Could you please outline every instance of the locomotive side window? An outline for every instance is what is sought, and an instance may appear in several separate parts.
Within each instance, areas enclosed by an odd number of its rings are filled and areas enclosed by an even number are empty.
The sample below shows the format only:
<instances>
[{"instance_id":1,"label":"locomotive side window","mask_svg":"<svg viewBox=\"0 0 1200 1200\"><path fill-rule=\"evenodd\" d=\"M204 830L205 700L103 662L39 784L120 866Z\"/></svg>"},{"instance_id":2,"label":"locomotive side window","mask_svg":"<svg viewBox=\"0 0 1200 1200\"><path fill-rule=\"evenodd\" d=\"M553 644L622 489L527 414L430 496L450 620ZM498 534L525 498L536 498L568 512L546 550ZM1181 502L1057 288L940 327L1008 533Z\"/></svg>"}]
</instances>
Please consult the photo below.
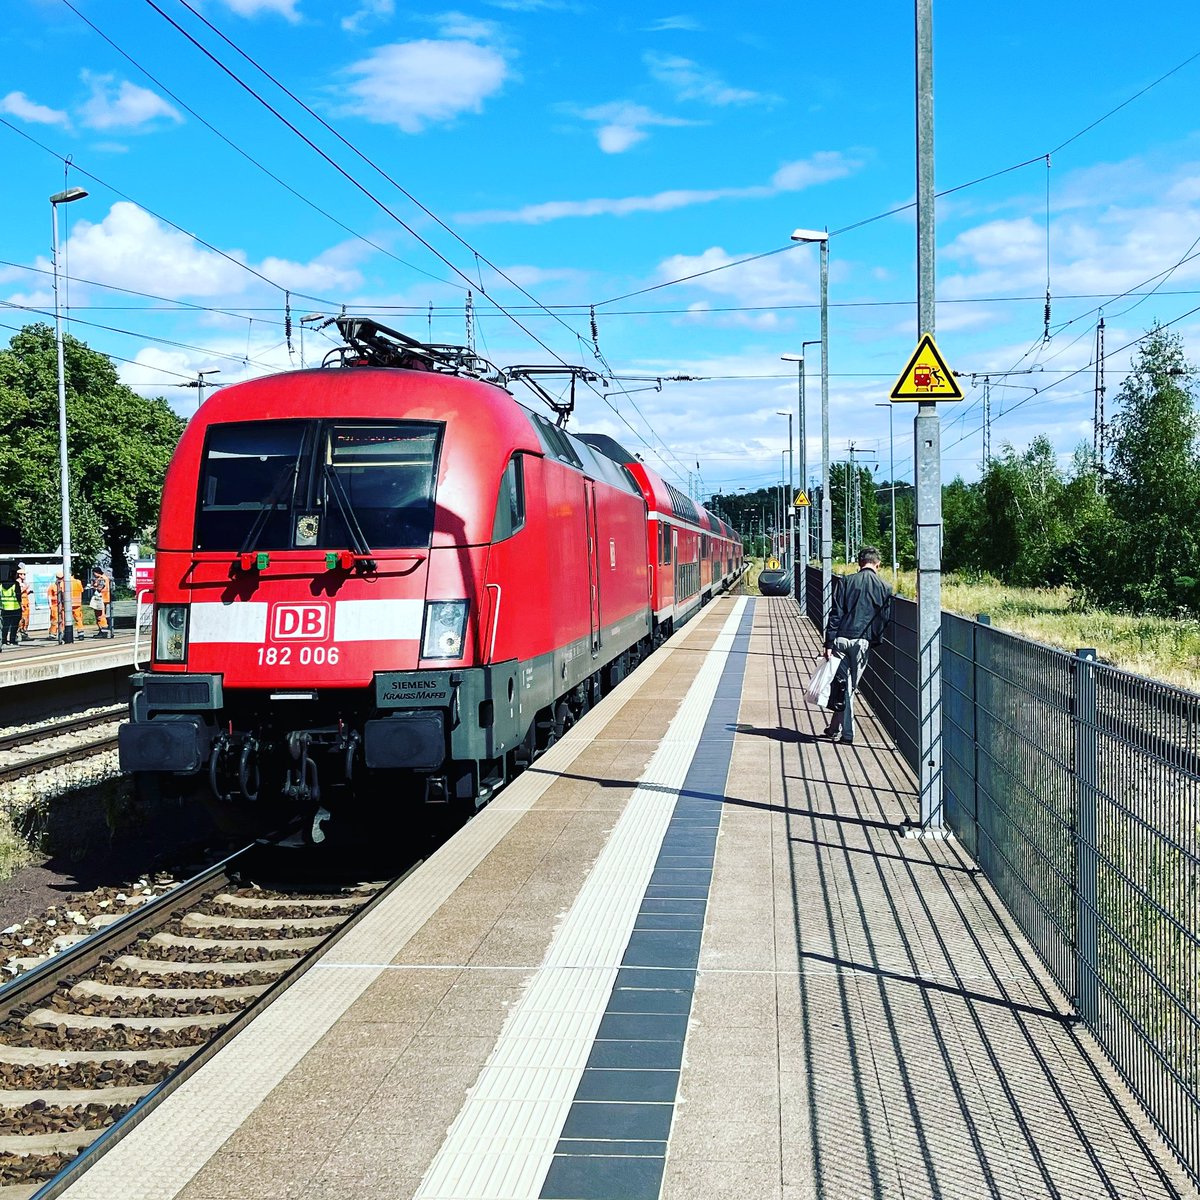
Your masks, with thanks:
<instances>
[{"instance_id":1,"label":"locomotive side window","mask_svg":"<svg viewBox=\"0 0 1200 1200\"><path fill-rule=\"evenodd\" d=\"M434 515L434 492L439 426L415 423L381 422L330 424L325 443L325 462L332 477L327 493L339 485L351 511L344 513L336 495L325 495L325 529L321 544L327 546L350 545L353 541L351 523L356 520L370 549L427 547L432 532Z\"/></svg>"},{"instance_id":2,"label":"locomotive side window","mask_svg":"<svg viewBox=\"0 0 1200 1200\"><path fill-rule=\"evenodd\" d=\"M526 514L523 473L523 454L514 454L507 465L501 480L497 501L492 536L493 543L503 541L524 527Z\"/></svg>"},{"instance_id":3,"label":"locomotive side window","mask_svg":"<svg viewBox=\"0 0 1200 1200\"><path fill-rule=\"evenodd\" d=\"M301 421L274 421L213 426L209 431L200 478L200 502L197 515L196 540L197 549L238 549L257 526L256 546L267 550L290 546L290 512L300 472L306 423Z\"/></svg>"}]
</instances>

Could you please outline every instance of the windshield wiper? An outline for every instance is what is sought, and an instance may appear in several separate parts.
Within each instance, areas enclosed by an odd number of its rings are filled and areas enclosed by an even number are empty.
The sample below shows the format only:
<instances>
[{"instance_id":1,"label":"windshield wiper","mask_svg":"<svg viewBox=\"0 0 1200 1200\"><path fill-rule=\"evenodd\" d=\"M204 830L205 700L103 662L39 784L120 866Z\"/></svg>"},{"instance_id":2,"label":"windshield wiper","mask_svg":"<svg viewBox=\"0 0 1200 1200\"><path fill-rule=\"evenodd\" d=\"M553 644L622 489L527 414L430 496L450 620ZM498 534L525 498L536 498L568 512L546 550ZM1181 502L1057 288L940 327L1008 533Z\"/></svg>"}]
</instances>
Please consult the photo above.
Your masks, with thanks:
<instances>
[{"instance_id":1,"label":"windshield wiper","mask_svg":"<svg viewBox=\"0 0 1200 1200\"><path fill-rule=\"evenodd\" d=\"M327 462L324 466L324 474L328 487L334 498L351 540L351 549L361 558L370 560L372 553L351 503L345 493L343 485L332 464Z\"/></svg>"},{"instance_id":2,"label":"windshield wiper","mask_svg":"<svg viewBox=\"0 0 1200 1200\"><path fill-rule=\"evenodd\" d=\"M294 483L297 471L297 464L293 462L290 467L285 467L280 477L265 501L249 530L239 550L240 556L254 551L270 516L277 508L288 483L292 483L294 493Z\"/></svg>"}]
</instances>

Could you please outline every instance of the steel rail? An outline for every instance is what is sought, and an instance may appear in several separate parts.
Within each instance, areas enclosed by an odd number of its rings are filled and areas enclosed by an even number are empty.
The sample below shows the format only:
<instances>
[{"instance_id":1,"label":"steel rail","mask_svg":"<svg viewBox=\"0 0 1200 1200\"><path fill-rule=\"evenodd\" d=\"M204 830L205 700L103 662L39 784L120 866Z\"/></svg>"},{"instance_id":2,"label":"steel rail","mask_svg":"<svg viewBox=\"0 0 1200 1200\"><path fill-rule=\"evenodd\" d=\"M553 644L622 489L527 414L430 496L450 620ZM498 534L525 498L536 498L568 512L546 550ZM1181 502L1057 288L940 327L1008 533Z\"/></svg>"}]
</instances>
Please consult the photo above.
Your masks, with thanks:
<instances>
[{"instance_id":1,"label":"steel rail","mask_svg":"<svg viewBox=\"0 0 1200 1200\"><path fill-rule=\"evenodd\" d=\"M277 1000L333 946L390 895L425 860L418 860L383 887L349 918L252 1003L242 1010L209 1041L203 1045L173 1073L161 1082L31 1196L29 1200L53 1200L61 1195L106 1153L131 1132L180 1086L188 1080L268 1007ZM252 847L245 847L201 875L211 879ZM195 880L180 887L191 887Z\"/></svg>"}]
</instances>

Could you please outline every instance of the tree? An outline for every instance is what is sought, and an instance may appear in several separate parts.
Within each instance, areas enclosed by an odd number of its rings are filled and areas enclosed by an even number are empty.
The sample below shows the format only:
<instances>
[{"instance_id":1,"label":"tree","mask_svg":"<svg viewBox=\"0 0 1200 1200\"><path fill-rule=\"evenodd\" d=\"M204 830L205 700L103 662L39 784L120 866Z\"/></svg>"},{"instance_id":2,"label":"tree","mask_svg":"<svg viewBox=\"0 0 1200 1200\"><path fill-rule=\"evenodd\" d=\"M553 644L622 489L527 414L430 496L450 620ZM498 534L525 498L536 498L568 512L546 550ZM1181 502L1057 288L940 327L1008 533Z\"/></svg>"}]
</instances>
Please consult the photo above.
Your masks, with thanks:
<instances>
[{"instance_id":1,"label":"tree","mask_svg":"<svg viewBox=\"0 0 1200 1200\"><path fill-rule=\"evenodd\" d=\"M942 567L944 571L978 571L988 569L983 560L983 519L982 490L979 485L968 485L959 476L949 484L944 486L942 494L943 536Z\"/></svg>"},{"instance_id":2,"label":"tree","mask_svg":"<svg viewBox=\"0 0 1200 1200\"><path fill-rule=\"evenodd\" d=\"M1200 544L1196 516L1200 490L1200 459L1197 452L1197 414L1193 383L1180 336L1155 325L1141 344L1132 370L1118 393L1110 481L1106 490L1110 509L1119 521L1110 528L1115 550L1113 568L1098 583L1098 596L1140 609L1169 613L1183 606L1195 609L1200 601L1196 562Z\"/></svg>"},{"instance_id":3,"label":"tree","mask_svg":"<svg viewBox=\"0 0 1200 1200\"><path fill-rule=\"evenodd\" d=\"M103 546L109 550L118 582L125 571L125 546L156 519L167 464L184 425L162 398L146 400L121 383L109 359L68 334L64 339L64 374L66 389L72 554L83 564L95 560ZM53 552L61 543L61 531L56 348L53 329L42 323L24 327L0 353L0 519L21 529L23 547L32 552Z\"/></svg>"}]
</instances>

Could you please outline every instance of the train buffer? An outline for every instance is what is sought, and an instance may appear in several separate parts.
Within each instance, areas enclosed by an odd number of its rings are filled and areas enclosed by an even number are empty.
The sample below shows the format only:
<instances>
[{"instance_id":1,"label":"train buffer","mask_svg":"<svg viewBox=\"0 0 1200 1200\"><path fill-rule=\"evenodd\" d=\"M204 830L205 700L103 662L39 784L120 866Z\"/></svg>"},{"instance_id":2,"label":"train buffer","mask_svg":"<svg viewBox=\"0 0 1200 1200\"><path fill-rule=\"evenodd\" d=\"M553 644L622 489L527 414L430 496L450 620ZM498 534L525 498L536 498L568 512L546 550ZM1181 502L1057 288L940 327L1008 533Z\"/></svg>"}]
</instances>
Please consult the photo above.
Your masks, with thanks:
<instances>
[{"instance_id":1,"label":"train buffer","mask_svg":"<svg viewBox=\"0 0 1200 1200\"><path fill-rule=\"evenodd\" d=\"M729 597L710 604L344 938L257 1021L153 1111L64 1194L81 1197L385 1197L796 1200L800 1198L1194 1196L1184 1176L1069 1018L1070 1010L958 843L902 836L918 805L912 776L867 710L852 747L830 743L801 697L819 641L791 598Z\"/></svg>"}]
</instances>

